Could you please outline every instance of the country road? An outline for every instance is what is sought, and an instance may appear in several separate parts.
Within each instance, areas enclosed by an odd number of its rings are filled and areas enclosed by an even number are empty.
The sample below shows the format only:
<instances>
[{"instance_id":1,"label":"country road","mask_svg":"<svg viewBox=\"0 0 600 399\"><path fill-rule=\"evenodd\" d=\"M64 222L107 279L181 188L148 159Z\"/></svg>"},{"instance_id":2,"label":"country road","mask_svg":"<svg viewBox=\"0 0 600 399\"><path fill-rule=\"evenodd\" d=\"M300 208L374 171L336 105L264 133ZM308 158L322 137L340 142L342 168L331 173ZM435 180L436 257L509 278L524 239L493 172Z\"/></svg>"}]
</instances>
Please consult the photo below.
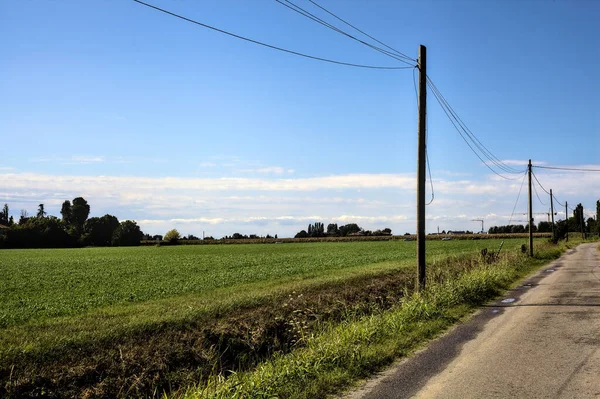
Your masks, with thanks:
<instances>
[{"instance_id":1,"label":"country road","mask_svg":"<svg viewBox=\"0 0 600 399\"><path fill-rule=\"evenodd\" d=\"M367 382L362 388L343 397L347 399L423 398L600 398L600 254L597 243L581 245L571 250L496 302L485 307L468 322L460 325L412 357L401 362L381 375Z\"/></svg>"}]
</instances>

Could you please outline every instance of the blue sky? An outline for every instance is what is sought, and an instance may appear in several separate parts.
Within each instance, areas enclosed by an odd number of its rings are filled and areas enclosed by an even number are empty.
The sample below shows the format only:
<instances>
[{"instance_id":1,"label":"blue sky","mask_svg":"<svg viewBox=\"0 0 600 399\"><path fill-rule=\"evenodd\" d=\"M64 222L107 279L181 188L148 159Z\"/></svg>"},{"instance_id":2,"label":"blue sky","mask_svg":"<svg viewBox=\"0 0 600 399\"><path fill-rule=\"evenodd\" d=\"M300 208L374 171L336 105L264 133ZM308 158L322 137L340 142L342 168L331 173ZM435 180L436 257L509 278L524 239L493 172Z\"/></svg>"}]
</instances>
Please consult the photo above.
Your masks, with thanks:
<instances>
[{"instance_id":1,"label":"blue sky","mask_svg":"<svg viewBox=\"0 0 600 399\"><path fill-rule=\"evenodd\" d=\"M201 28L130 1L0 1L0 126L3 154L0 164L0 202L7 202L16 218L22 208L33 214L41 202L51 214L58 215L62 201L83 195L90 204L92 217L112 213L120 219L135 219L147 233L161 234L174 227L184 234L205 232L218 237L235 232L291 236L311 222L357 223L368 229L390 227L397 234L415 231L415 190L417 111L412 70L367 70L322 63L267 49ZM600 3L593 1L348 1L322 0L318 3L389 45L416 59L419 44L428 46L428 75L470 128L495 155L521 171L530 157L539 165L600 167L600 23ZM484 218L487 226L508 222L522 181L504 180L491 173L464 143L430 93L428 104L428 149L436 200L427 208L427 231L479 228L471 219ZM288 49L346 62L388 66L403 65L305 18L271 0L236 1L232 0L178 1L154 0L152 4L219 28ZM546 189L552 188L559 200L592 208L600 197L600 173L551 172L539 169L536 174ZM339 27L351 31L304 0L294 2ZM516 209L526 211L525 188ZM549 207L535 200L535 212L544 212Z\"/></svg>"}]
</instances>

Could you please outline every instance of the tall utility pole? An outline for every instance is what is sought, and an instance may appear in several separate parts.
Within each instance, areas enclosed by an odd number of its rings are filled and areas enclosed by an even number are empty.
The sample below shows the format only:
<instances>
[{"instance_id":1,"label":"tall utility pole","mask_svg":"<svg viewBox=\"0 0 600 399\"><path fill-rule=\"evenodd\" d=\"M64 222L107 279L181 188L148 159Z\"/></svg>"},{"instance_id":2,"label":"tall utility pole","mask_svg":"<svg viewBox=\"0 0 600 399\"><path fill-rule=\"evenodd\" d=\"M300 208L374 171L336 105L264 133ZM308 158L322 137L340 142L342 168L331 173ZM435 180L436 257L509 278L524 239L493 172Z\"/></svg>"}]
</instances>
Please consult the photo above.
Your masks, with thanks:
<instances>
[{"instance_id":1,"label":"tall utility pole","mask_svg":"<svg viewBox=\"0 0 600 399\"><path fill-rule=\"evenodd\" d=\"M565 213L566 231L566 240L568 243L568 232L569 228L568 223L568 203L569 202L565 201Z\"/></svg>"},{"instance_id":2,"label":"tall utility pole","mask_svg":"<svg viewBox=\"0 0 600 399\"><path fill-rule=\"evenodd\" d=\"M550 189L550 200L552 219L552 239L555 240L555 234L554 221L554 217L553 200L552 189Z\"/></svg>"},{"instance_id":3,"label":"tall utility pole","mask_svg":"<svg viewBox=\"0 0 600 399\"><path fill-rule=\"evenodd\" d=\"M418 61L419 73L418 112L419 112L418 127L418 154L417 177L417 271L418 279L417 290L424 290L426 282L425 243L425 191L426 169L426 77L426 47L420 44Z\"/></svg>"},{"instance_id":4,"label":"tall utility pole","mask_svg":"<svg viewBox=\"0 0 600 399\"><path fill-rule=\"evenodd\" d=\"M532 203L532 166L530 158L528 165L528 204L529 236L529 256L533 258L533 226Z\"/></svg>"}]
</instances>

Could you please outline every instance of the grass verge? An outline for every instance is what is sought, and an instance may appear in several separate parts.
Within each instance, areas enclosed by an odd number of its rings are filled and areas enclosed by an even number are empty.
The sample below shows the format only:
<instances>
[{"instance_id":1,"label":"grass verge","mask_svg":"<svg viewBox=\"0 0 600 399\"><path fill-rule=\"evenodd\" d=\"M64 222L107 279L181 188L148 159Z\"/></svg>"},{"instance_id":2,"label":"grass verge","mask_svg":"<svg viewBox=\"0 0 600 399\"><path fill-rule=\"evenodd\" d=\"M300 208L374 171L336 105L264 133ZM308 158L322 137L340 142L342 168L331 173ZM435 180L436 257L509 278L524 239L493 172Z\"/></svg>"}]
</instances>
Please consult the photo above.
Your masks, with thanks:
<instances>
[{"instance_id":1,"label":"grass verge","mask_svg":"<svg viewBox=\"0 0 600 399\"><path fill-rule=\"evenodd\" d=\"M484 257L479 258L476 267L468 268L454 278L445 272L447 268L433 268L429 277L430 284L426 292L407 295L400 303L387 310L346 320L341 323L324 325L320 332L312 334L305 339L305 346L284 355L277 355L251 371L232 374L228 376L214 375L205 383L173 396L187 398L226 398L230 399L253 398L323 398L344 388L382 368L398 358L407 355L485 302L496 297L504 290L551 259L557 258L567 248L576 244L572 242L568 244L553 245L548 243L537 245L536 256L532 259L523 255L507 254L497 261L492 262ZM465 259L445 261L463 263Z\"/></svg>"}]
</instances>

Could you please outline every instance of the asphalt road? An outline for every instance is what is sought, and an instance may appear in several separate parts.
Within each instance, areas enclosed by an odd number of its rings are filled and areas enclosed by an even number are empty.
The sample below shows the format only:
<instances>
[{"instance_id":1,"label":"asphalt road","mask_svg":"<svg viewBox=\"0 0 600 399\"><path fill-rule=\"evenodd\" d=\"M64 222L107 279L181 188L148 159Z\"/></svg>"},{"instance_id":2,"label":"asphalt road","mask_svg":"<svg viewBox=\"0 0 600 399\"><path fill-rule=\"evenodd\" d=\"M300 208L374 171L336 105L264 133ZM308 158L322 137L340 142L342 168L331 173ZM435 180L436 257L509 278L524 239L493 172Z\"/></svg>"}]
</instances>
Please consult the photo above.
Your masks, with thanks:
<instances>
[{"instance_id":1,"label":"asphalt road","mask_svg":"<svg viewBox=\"0 0 600 399\"><path fill-rule=\"evenodd\" d=\"M447 334L431 343L428 347L369 381L363 387L343 397L348 399L433 398L600 398L600 254L597 243L581 245L567 253L498 301L483 308L469 322L459 325Z\"/></svg>"}]
</instances>

